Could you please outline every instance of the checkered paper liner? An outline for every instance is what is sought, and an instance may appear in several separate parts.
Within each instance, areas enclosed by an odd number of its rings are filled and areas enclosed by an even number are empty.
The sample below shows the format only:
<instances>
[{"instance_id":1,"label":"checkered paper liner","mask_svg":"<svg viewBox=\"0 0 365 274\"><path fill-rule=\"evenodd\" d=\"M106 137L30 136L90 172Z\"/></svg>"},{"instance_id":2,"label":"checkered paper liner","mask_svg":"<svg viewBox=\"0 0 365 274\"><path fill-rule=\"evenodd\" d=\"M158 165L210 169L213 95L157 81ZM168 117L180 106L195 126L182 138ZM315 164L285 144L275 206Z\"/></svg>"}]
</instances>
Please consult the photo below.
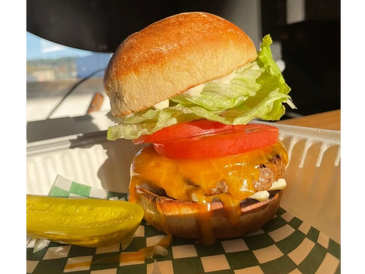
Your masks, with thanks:
<instances>
[{"instance_id":1,"label":"checkered paper liner","mask_svg":"<svg viewBox=\"0 0 365 274\"><path fill-rule=\"evenodd\" d=\"M219 241L212 245L207 246L196 244L192 240L173 238L167 256L158 256L153 259L147 259L143 262L114 263L106 264L92 264L86 267L64 268L68 264L76 262L92 262L99 259L118 255L123 252L134 252L146 247L158 243L165 235L143 221L140 225L130 245L123 250L121 244L117 243L112 245L95 248L89 248L50 242L45 242L46 247L34 253L34 239L27 244L27 273L38 274L56 274L60 273L85 274L118 274L127 273L140 274L144 273L189 274L205 273L218 274L252 274L267 273L279 274L290 273L295 274L304 273L340 273L340 245L318 230L282 209L280 207L274 218L261 229L244 237ZM50 191L49 196L67 197L76 196L106 199L126 199L128 194L122 193L110 192L80 184L59 175L56 179Z\"/></svg>"}]
</instances>

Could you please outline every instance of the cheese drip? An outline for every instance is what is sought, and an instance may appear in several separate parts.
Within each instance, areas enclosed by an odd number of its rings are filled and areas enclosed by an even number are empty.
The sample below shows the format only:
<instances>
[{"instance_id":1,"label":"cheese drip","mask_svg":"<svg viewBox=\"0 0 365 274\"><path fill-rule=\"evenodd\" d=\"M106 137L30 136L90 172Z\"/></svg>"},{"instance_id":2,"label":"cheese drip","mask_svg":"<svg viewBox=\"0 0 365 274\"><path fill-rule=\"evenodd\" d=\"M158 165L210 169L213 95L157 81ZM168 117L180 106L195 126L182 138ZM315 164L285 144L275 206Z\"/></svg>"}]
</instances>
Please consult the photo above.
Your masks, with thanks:
<instances>
[{"instance_id":1,"label":"cheese drip","mask_svg":"<svg viewBox=\"0 0 365 274\"><path fill-rule=\"evenodd\" d=\"M288 157L287 152L282 143L279 141L273 145L256 150L247 153L211 159L188 160L182 159L174 159L166 158L157 154L152 145L143 148L135 157L132 163L131 170L131 176L130 193L137 182L144 181L163 189L169 197L179 200L186 201L194 201L202 203L211 202L218 199L229 204L235 204L253 195L256 191L253 183L260 179L260 165L265 164L278 155L286 165L288 161Z\"/></svg>"},{"instance_id":2,"label":"cheese drip","mask_svg":"<svg viewBox=\"0 0 365 274\"><path fill-rule=\"evenodd\" d=\"M256 191L254 184L260 179L260 169L262 165L279 156L285 167L288 161L287 151L280 140L274 144L251 152L219 158L194 160L181 160L165 158L157 154L152 145L145 147L135 156L131 166L131 180L129 188L129 201L134 202L142 201L136 189L138 185L144 187L148 184L152 189L157 188L165 190L167 196L183 201L197 201L196 226L200 232L199 241L204 244L211 244L215 242L214 232L212 228L212 212L211 207L212 203L218 200L222 203L225 216L230 224L234 226L238 224L243 213L240 205L242 200L249 198L261 201L269 198L269 193L265 191ZM157 212L149 211L149 205L145 210L150 213L145 215L147 221L159 220L159 227L168 235L172 235L166 216L157 199L155 205ZM280 179L267 190L283 189L286 185L285 180ZM174 209L181 210L180 215L184 215L184 207Z\"/></svg>"}]
</instances>

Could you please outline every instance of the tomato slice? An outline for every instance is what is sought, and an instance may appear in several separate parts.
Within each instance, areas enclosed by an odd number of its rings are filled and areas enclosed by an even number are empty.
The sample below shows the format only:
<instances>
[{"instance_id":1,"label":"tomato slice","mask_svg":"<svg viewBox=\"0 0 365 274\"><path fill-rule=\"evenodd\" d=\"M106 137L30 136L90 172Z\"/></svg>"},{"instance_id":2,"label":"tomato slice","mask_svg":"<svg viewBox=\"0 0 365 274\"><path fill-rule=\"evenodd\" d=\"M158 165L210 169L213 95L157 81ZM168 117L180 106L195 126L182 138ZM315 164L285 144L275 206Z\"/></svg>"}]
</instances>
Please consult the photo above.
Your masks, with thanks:
<instances>
[{"instance_id":1,"label":"tomato slice","mask_svg":"<svg viewBox=\"0 0 365 274\"><path fill-rule=\"evenodd\" d=\"M277 142L279 133L278 128L272 126L260 124L249 124L247 125L223 126L224 130L220 130L221 128L215 131L211 131L207 134L196 134L190 137L185 131L181 138L157 140L153 141L153 145L157 153L168 158L181 159L203 159L221 157L243 153L271 145Z\"/></svg>"},{"instance_id":2,"label":"tomato slice","mask_svg":"<svg viewBox=\"0 0 365 274\"><path fill-rule=\"evenodd\" d=\"M196 120L188 123L183 123L170 126L162 129L150 135L145 135L141 136L137 139L133 139L133 144L150 143L159 142L169 140L181 138L186 138L203 135L221 132L232 130L233 125L226 125L218 122L206 120L205 118L200 120Z\"/></svg>"}]
</instances>

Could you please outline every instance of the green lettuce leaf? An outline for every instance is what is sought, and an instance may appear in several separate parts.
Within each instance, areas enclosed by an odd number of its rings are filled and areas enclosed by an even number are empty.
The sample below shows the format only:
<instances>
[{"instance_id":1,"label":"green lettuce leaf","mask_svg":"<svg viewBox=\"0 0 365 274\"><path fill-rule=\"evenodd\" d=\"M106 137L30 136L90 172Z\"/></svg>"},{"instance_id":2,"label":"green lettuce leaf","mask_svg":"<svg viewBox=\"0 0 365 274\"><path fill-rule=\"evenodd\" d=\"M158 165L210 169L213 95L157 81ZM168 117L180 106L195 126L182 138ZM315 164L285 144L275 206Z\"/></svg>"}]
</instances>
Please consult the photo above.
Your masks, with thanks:
<instances>
[{"instance_id":1,"label":"green lettuce leaf","mask_svg":"<svg viewBox=\"0 0 365 274\"><path fill-rule=\"evenodd\" d=\"M272 54L270 48L272 41L270 36L266 35L262 40L261 49L256 60L245 66L234 71L230 81L226 82L218 80L214 80L205 84L201 93L196 96L190 96L184 93L170 99L170 107L158 110L150 108L140 112L131 114L117 119L117 125L109 127L107 135L108 140L115 140L120 138L131 139L135 139L142 135L151 134L165 127L184 122L205 118L209 120L216 121L226 124L248 124L252 119L273 120L279 120L285 112L285 108L283 103L288 103L290 107L295 108L289 95L290 89L286 83L276 63L272 58Z\"/></svg>"}]
</instances>

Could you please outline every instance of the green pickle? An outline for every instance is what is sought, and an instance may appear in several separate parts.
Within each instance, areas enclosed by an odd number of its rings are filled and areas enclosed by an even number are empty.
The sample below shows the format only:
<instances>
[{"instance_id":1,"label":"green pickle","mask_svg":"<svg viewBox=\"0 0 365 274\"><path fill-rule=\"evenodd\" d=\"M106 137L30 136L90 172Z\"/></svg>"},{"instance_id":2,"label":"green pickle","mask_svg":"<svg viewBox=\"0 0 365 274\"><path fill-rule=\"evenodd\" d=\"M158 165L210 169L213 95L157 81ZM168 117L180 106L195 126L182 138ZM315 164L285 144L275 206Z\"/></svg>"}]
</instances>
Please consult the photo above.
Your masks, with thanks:
<instances>
[{"instance_id":1,"label":"green pickle","mask_svg":"<svg viewBox=\"0 0 365 274\"><path fill-rule=\"evenodd\" d=\"M27 235L32 238L37 239L44 239L60 243L70 244L87 247L95 247L117 243L129 242L132 238L143 218L144 212L142 207L137 204L125 201L94 199L61 198L44 196L31 195L27 195Z\"/></svg>"}]
</instances>

